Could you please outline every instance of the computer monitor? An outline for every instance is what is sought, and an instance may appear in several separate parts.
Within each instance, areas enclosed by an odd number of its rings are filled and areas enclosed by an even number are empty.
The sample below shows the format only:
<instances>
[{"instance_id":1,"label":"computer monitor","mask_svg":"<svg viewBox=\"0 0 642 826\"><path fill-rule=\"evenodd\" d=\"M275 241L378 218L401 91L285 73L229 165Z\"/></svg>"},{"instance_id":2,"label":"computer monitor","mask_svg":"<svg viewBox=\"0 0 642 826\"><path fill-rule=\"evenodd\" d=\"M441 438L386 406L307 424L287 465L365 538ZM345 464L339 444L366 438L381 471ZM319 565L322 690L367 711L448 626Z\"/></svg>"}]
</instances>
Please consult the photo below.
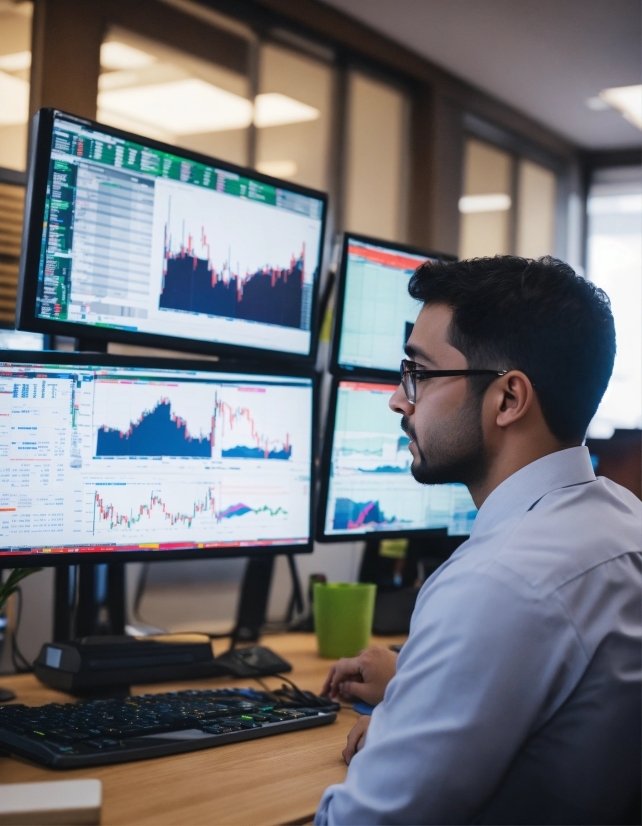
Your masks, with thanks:
<instances>
[{"instance_id":1,"label":"computer monitor","mask_svg":"<svg viewBox=\"0 0 642 826\"><path fill-rule=\"evenodd\" d=\"M41 109L33 123L19 289L18 326L27 330L201 352L312 361L316 343L316 309L327 199L324 194L146 138L50 109Z\"/></svg>"},{"instance_id":2,"label":"computer monitor","mask_svg":"<svg viewBox=\"0 0 642 826\"><path fill-rule=\"evenodd\" d=\"M415 482L410 470L412 457L408 449L409 440L400 428L400 417L389 408L388 401L398 385L362 379L343 379L336 377L333 381L322 463L322 484L317 532L319 541L340 541L377 535L382 538L440 535L453 538L455 545L469 534L476 514L476 508L466 487L461 484L425 486Z\"/></svg>"},{"instance_id":3,"label":"computer monitor","mask_svg":"<svg viewBox=\"0 0 642 826\"><path fill-rule=\"evenodd\" d=\"M407 292L409 278L417 268L427 260L455 260L454 257L350 233L343 238L339 280L337 286L331 360L331 371L336 374L357 372L363 375L378 376L397 374L404 349L421 306Z\"/></svg>"},{"instance_id":4,"label":"computer monitor","mask_svg":"<svg viewBox=\"0 0 642 826\"><path fill-rule=\"evenodd\" d=\"M311 551L311 502L315 397L314 378L300 371L277 371L204 363L135 358L51 352L39 361L26 351L0 362L0 472L4 481L0 495L0 567L113 562Z\"/></svg>"},{"instance_id":5,"label":"computer monitor","mask_svg":"<svg viewBox=\"0 0 642 826\"><path fill-rule=\"evenodd\" d=\"M12 327L0 323L0 350L16 350L41 351L49 348L50 344L50 337L39 333L34 333L16 330Z\"/></svg>"}]
</instances>

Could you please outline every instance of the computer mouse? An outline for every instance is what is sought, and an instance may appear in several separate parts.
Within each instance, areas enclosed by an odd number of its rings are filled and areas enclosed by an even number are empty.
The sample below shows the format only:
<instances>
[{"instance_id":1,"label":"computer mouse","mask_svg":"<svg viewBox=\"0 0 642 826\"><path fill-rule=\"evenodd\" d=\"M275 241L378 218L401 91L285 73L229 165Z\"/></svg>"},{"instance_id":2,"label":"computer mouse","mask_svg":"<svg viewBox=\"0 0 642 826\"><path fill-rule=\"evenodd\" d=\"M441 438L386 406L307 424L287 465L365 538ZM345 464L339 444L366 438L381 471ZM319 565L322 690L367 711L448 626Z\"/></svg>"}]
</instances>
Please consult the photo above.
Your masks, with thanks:
<instances>
[{"instance_id":1,"label":"computer mouse","mask_svg":"<svg viewBox=\"0 0 642 826\"><path fill-rule=\"evenodd\" d=\"M229 650L215 659L215 661L226 668L231 675L238 677L248 677L286 673L292 670L292 665L282 658L270 649L262 646L248 646Z\"/></svg>"}]
</instances>

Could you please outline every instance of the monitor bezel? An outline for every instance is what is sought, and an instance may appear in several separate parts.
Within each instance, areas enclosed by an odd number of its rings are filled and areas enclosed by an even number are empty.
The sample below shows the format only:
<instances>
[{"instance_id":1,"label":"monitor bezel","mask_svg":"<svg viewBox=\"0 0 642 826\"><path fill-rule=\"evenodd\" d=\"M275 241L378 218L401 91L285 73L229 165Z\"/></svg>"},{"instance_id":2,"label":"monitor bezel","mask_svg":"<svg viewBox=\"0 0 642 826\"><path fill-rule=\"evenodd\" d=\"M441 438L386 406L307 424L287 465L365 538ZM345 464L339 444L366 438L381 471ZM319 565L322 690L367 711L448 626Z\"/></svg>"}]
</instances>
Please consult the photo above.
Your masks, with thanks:
<instances>
[{"instance_id":1,"label":"monitor bezel","mask_svg":"<svg viewBox=\"0 0 642 826\"><path fill-rule=\"evenodd\" d=\"M86 353L55 351L0 351L0 363L84 366L146 368L204 371L214 373L234 373L311 379L312 404L309 509L309 541L304 544L220 547L199 549L191 548L163 551L57 552L21 551L5 552L0 548L0 568L27 567L54 567L64 565L165 561L217 558L251 557L266 555L286 555L312 553L315 534L315 492L317 485L318 403L319 377L313 370L289 365L275 365L271 368L260 362L226 360L214 361L124 356L99 353ZM11 354L11 358L3 359L2 352ZM34 358L40 354L45 357Z\"/></svg>"},{"instance_id":2,"label":"monitor bezel","mask_svg":"<svg viewBox=\"0 0 642 826\"><path fill-rule=\"evenodd\" d=\"M330 353L329 370L333 375L345 377L358 375L362 377L381 379L399 378L399 372L365 367L358 365L347 365L339 363L339 354L341 341L343 318L345 306L345 294L347 278L348 248L349 241L355 241L415 255L425 256L426 258L447 261L456 261L457 257L452 255L423 249L418 247L350 232L345 232L342 237L340 262L336 287Z\"/></svg>"},{"instance_id":3,"label":"monitor bezel","mask_svg":"<svg viewBox=\"0 0 642 826\"><path fill-rule=\"evenodd\" d=\"M356 533L348 531L338 534L326 534L325 530L330 482L332 449L336 418L338 390L341 382L351 382L376 385L390 383L388 379L375 378L371 376L348 374L349 375L333 376L328 401L328 411L325 422L319 472L320 479L316 518L316 541L322 543L354 542L406 538L425 538L431 540L430 552L449 555L460 545L467 540L469 535L449 535L446 528L432 529L410 529L383 531L371 531Z\"/></svg>"},{"instance_id":4,"label":"monitor bezel","mask_svg":"<svg viewBox=\"0 0 642 826\"><path fill-rule=\"evenodd\" d=\"M328 197L326 193L265 175L260 172L109 126L53 108L42 108L34 115L31 127L29 156L16 315L17 328L21 330L107 342L116 342L232 358L241 357L259 360L278 360L299 365L315 364L320 325L318 316L320 283L323 271L328 205ZM174 154L191 161L212 166L274 186L320 200L323 206L317 276L313 285L309 352L304 354L153 333L131 331L76 322L40 318L37 314L38 280L42 232L54 121L57 116L121 139L143 144L157 150Z\"/></svg>"}]
</instances>

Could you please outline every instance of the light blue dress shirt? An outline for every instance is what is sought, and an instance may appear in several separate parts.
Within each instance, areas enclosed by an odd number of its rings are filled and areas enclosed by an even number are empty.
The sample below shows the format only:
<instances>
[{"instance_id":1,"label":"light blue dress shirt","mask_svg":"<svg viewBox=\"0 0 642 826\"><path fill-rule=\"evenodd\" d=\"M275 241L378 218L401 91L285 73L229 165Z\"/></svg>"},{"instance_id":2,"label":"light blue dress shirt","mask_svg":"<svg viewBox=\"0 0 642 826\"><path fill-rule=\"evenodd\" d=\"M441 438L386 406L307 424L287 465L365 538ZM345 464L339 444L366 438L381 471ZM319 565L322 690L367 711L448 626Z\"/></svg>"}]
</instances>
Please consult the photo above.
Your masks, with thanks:
<instances>
[{"instance_id":1,"label":"light blue dress shirt","mask_svg":"<svg viewBox=\"0 0 642 826\"><path fill-rule=\"evenodd\" d=\"M345 782L325 790L314 824L325 824L624 823L639 804L642 660L642 504L632 493L604 478L595 478L587 447L576 447L548 455L519 470L494 490L480 508L470 538L425 583L418 596L408 640L399 655L396 674L373 713L364 748L351 761Z\"/></svg>"}]
</instances>

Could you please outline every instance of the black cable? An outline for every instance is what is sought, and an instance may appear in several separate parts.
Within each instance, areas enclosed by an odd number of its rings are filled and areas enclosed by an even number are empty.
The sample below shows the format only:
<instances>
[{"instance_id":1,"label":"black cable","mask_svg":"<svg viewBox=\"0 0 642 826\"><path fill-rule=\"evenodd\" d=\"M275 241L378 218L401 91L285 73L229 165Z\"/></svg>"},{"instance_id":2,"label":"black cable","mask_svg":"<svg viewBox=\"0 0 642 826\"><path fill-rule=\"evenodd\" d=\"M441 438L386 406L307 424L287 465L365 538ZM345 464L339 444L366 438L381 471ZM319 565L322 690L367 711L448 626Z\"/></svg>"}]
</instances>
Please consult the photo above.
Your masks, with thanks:
<instances>
[{"instance_id":1,"label":"black cable","mask_svg":"<svg viewBox=\"0 0 642 826\"><path fill-rule=\"evenodd\" d=\"M11 653L12 663L17 673L29 673L33 672L33 667L23 655L19 647L17 639L21 620L22 608L22 590L19 586L15 592L17 600L15 628L11 637Z\"/></svg>"}]
</instances>

